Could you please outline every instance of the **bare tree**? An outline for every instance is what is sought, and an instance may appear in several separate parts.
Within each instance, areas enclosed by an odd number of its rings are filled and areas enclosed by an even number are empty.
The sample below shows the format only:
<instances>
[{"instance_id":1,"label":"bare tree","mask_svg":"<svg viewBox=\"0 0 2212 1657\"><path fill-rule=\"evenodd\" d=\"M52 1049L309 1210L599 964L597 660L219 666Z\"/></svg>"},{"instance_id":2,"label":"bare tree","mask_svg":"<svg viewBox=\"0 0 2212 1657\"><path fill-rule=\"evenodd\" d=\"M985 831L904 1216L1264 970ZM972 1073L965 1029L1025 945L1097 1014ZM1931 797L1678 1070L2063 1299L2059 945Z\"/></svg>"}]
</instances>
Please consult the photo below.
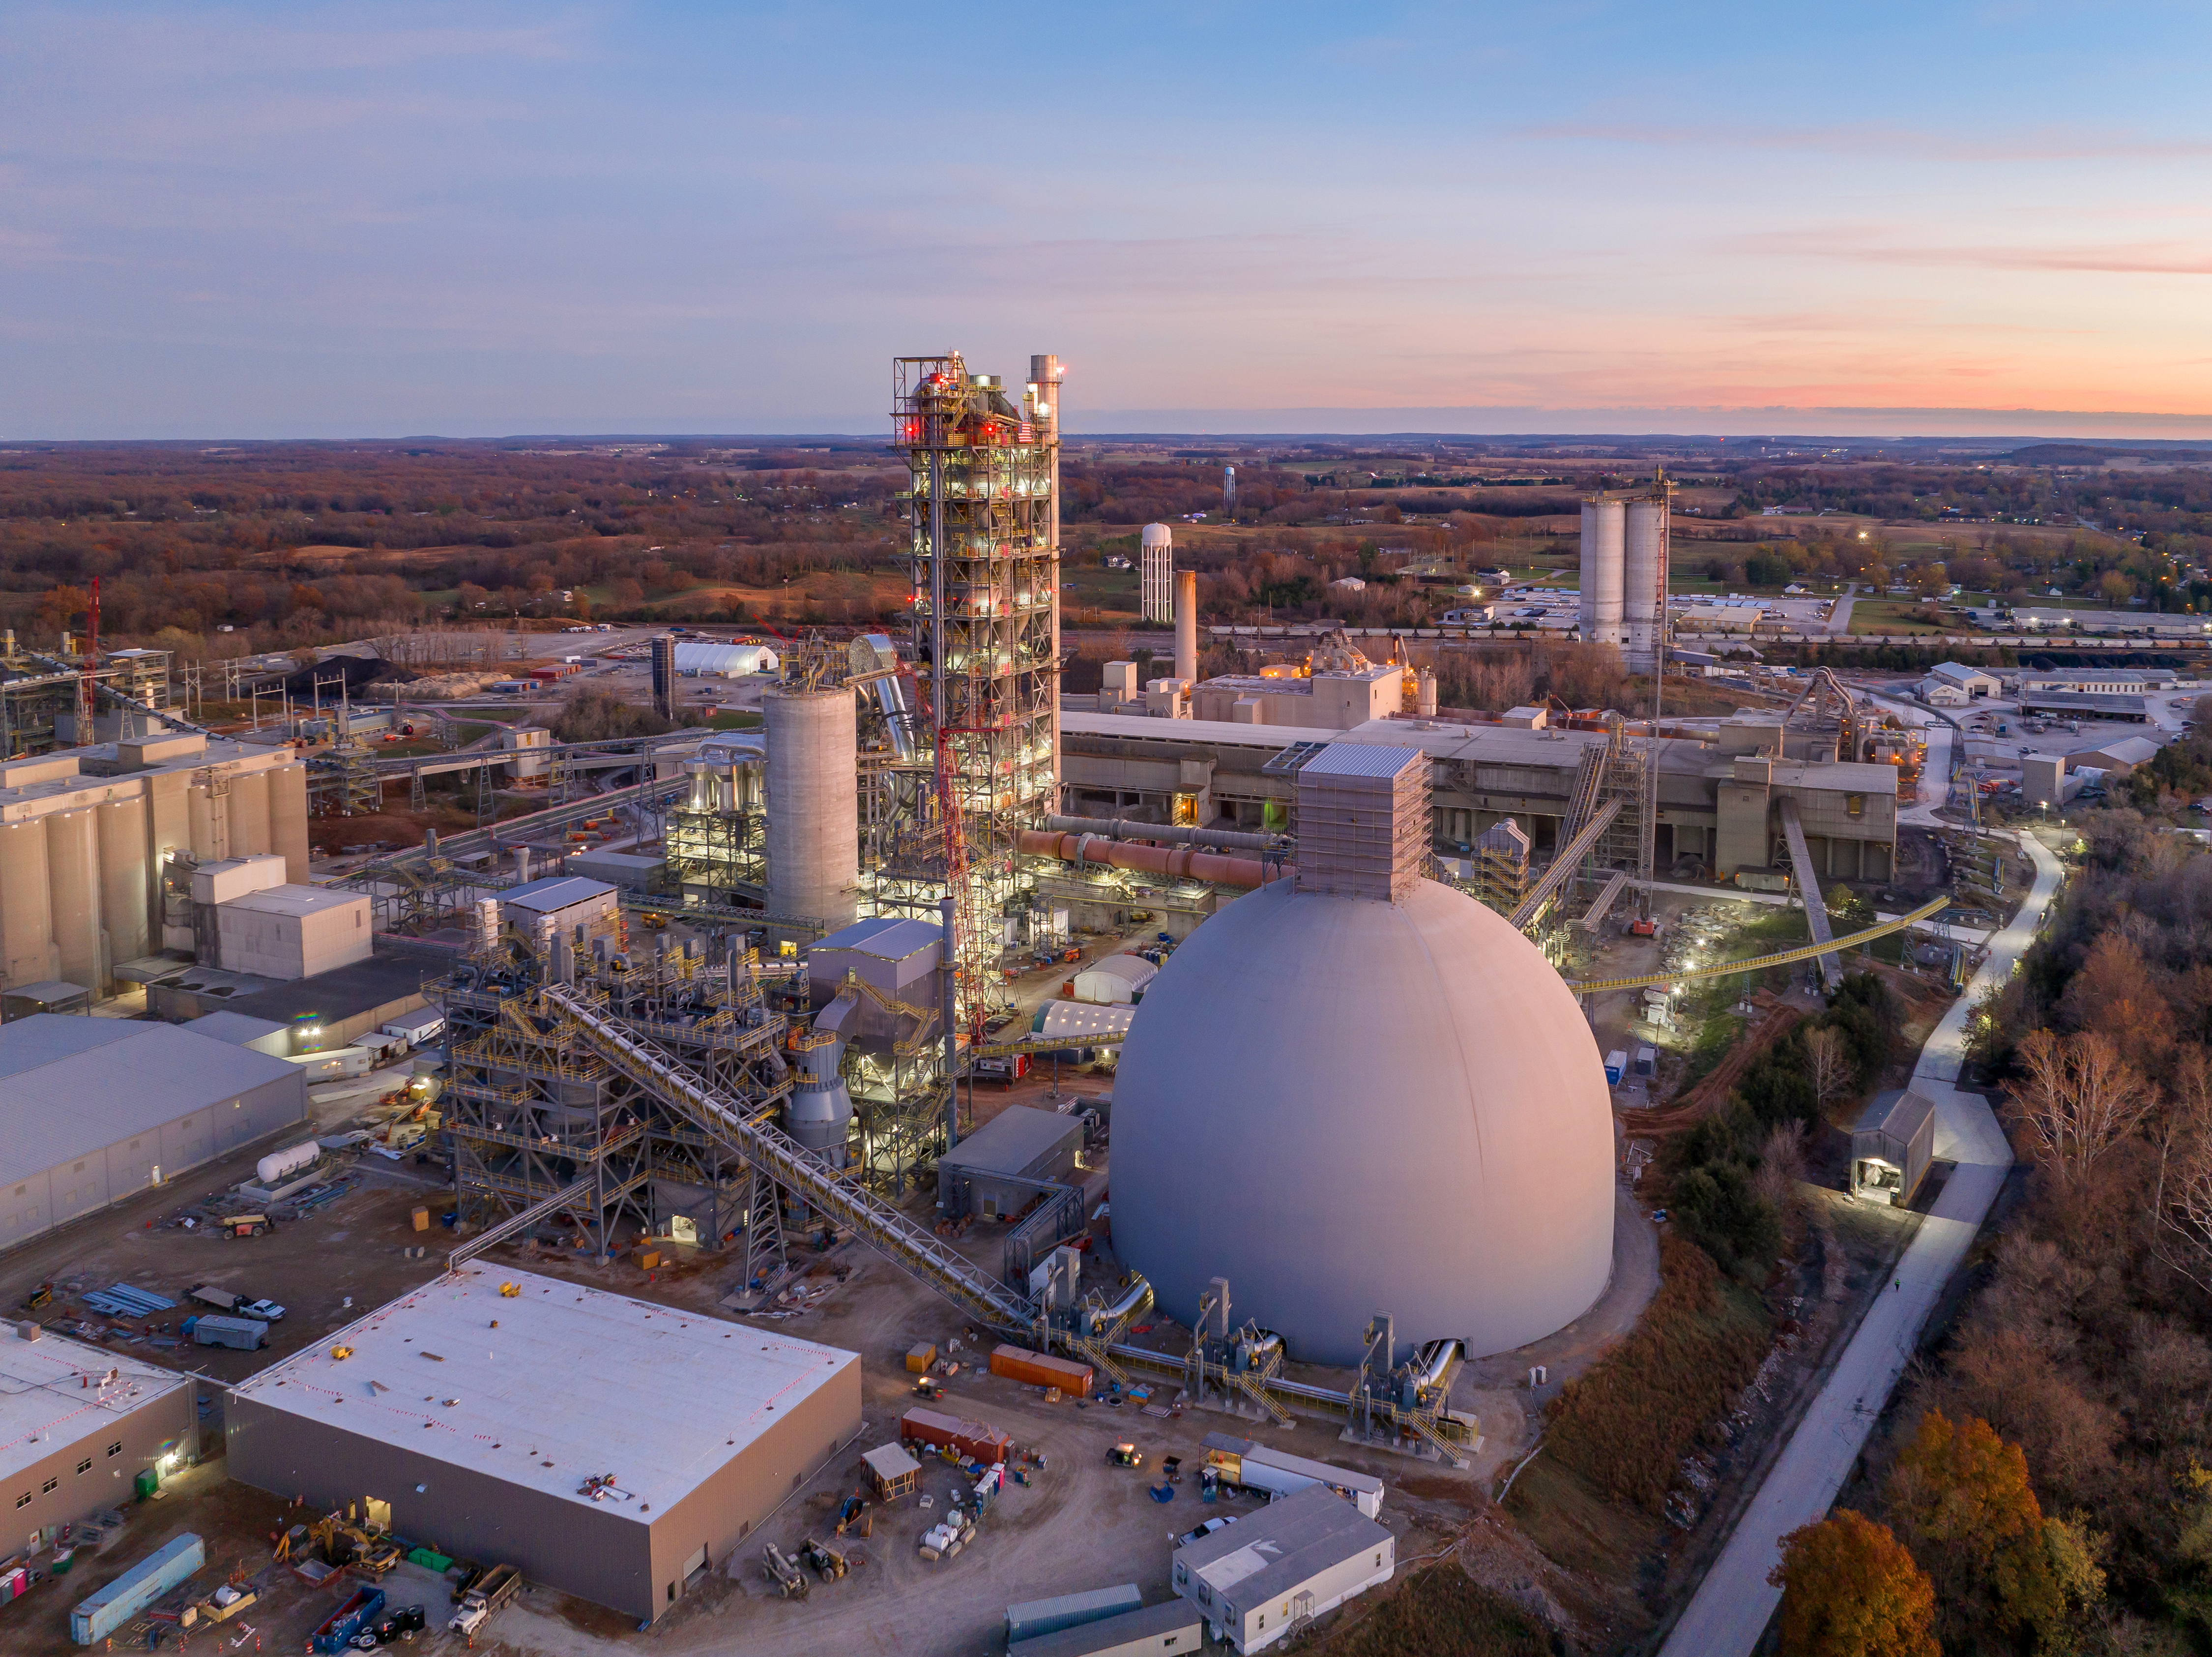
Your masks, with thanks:
<instances>
[{"instance_id":1,"label":"bare tree","mask_svg":"<svg viewBox=\"0 0 2212 1657\"><path fill-rule=\"evenodd\" d=\"M1808 1073L1818 1103L1822 1110L1844 1093L1853 1078L1853 1066L1841 1031L1830 1026L1814 1030L1807 1035Z\"/></svg>"},{"instance_id":2,"label":"bare tree","mask_svg":"<svg viewBox=\"0 0 2212 1657\"><path fill-rule=\"evenodd\" d=\"M2110 1149L2133 1132L2158 1102L2157 1089L2121 1057L2113 1042L2096 1031L2061 1039L2039 1029L2023 1039L2019 1051L2028 1080L2011 1092L2009 1116L2027 1133L2036 1161L2069 1189L2078 1187Z\"/></svg>"},{"instance_id":3,"label":"bare tree","mask_svg":"<svg viewBox=\"0 0 2212 1657\"><path fill-rule=\"evenodd\" d=\"M2212 1290L2212 1068L2201 1051L2191 1051L2178 1066L2174 1091L2160 1136L2160 1167L2152 1201L2154 1247L2160 1258L2203 1288Z\"/></svg>"}]
</instances>

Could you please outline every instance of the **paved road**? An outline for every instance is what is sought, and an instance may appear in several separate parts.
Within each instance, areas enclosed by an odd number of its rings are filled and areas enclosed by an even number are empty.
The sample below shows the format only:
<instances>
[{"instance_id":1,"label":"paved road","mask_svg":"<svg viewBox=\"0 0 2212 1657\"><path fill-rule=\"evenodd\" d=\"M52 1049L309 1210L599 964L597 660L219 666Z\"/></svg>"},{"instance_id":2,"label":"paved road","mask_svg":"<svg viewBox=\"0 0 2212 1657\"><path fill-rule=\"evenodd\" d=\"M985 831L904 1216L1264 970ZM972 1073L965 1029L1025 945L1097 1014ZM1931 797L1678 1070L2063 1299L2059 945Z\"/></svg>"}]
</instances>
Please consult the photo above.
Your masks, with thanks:
<instances>
[{"instance_id":1,"label":"paved road","mask_svg":"<svg viewBox=\"0 0 2212 1657\"><path fill-rule=\"evenodd\" d=\"M1826 631L1832 637L1842 637L1850 634L1851 616L1856 589L1856 582L1847 583L1844 594L1836 600L1826 624Z\"/></svg>"},{"instance_id":2,"label":"paved road","mask_svg":"<svg viewBox=\"0 0 2212 1657\"><path fill-rule=\"evenodd\" d=\"M1662 1657L1748 1657L1780 1599L1765 1578L1779 1556L1779 1538L1826 1514L1893 1389L1944 1287L1965 1258L2014 1161L2003 1133L1984 1100L1954 1088L1965 1050L1965 1022L1982 990L2009 973L2059 886L2063 866L2033 837L2021 837L2022 848L2035 863L2036 881L2014 920L1994 941L1987 961L1924 1045L1912 1085L1937 1104L1936 1156L1957 1165L1897 1269L1897 1287L1875 1303L1846 1348L1831 1379L1808 1410L1662 1648Z\"/></svg>"}]
</instances>

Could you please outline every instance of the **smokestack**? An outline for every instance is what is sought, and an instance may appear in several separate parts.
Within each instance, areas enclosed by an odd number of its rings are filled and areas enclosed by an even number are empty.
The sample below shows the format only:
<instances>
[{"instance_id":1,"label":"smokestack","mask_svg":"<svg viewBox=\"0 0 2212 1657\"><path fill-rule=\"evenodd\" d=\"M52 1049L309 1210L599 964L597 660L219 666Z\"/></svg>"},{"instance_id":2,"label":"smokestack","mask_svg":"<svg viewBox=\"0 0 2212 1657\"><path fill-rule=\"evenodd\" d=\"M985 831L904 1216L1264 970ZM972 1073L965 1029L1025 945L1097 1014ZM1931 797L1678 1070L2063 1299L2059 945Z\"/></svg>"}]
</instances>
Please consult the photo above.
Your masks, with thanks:
<instances>
[{"instance_id":1,"label":"smokestack","mask_svg":"<svg viewBox=\"0 0 2212 1657\"><path fill-rule=\"evenodd\" d=\"M1194 571L1182 571L1176 574L1175 619L1176 631L1176 676L1194 686L1197 678L1197 619L1196 576Z\"/></svg>"}]
</instances>

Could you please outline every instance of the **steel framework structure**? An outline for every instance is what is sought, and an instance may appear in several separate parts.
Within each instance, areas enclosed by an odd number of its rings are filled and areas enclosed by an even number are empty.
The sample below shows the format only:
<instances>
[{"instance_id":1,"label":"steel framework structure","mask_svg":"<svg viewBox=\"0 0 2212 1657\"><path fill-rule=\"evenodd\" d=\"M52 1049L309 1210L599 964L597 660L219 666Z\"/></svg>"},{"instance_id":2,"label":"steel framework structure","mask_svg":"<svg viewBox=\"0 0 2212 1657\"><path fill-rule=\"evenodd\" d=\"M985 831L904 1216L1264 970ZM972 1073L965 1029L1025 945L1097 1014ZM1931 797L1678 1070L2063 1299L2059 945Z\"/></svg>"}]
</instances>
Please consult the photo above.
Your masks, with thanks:
<instances>
[{"instance_id":1,"label":"steel framework structure","mask_svg":"<svg viewBox=\"0 0 2212 1657\"><path fill-rule=\"evenodd\" d=\"M982 1010L1000 993L998 920L1017 892L1016 837L1058 806L1060 367L1054 356L1036 356L1018 407L997 376L972 373L958 353L894 359L892 411L895 441L908 455L908 544L915 655L929 671L928 704L935 766L937 859L923 837L897 849L885 869L897 902L919 907L932 874L954 897L960 1023L979 1026Z\"/></svg>"}]
</instances>

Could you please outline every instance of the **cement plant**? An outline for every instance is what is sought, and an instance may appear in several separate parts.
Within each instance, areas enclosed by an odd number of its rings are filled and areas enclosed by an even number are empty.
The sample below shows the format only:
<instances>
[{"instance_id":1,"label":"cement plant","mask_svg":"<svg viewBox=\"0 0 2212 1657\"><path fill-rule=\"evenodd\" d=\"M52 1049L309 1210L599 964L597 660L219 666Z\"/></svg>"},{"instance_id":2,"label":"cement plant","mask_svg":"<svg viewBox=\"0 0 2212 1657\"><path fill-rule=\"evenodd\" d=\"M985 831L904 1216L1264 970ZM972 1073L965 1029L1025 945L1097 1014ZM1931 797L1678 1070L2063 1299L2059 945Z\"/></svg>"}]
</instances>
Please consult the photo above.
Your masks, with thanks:
<instances>
[{"instance_id":1,"label":"cement plant","mask_svg":"<svg viewBox=\"0 0 2212 1657\"><path fill-rule=\"evenodd\" d=\"M2193 691L2169 668L2087 682L1954 661L1929 672L1769 661L1673 567L1679 482L1662 464L1583 490L1571 580L1437 563L1457 608L1437 626L1255 623L1202 615L1190 519L1131 527L1133 619L1079 691L1063 556L1063 367L1048 353L1001 377L949 352L896 359L888 385L902 625L455 624L214 665L100 643L97 582L84 631L0 645L1 1268L19 1320L0 1336L15 1553L0 1565L9 1650L162 1639L331 1651L415 1637L523 1650L1107 1654L1326 1646L1389 1617L1406 1562L1462 1548L1557 1651L1705 1650L1696 1588L1764 1480L1834 1404L1826 1380L1864 1331L1897 1348L1876 1410L1953 1267L1912 1253L1931 1205L1992 1198L1960 1071L1968 1008L2017 958L2057 889L2066 809L2155 754ZM1453 706L1449 688L1547 637L1620 675L1612 705ZM576 701L656 717L646 734L558 735ZM1815 636L1851 597L1791 599ZM1240 453L1246 506L1273 472Z\"/></svg>"}]
</instances>

